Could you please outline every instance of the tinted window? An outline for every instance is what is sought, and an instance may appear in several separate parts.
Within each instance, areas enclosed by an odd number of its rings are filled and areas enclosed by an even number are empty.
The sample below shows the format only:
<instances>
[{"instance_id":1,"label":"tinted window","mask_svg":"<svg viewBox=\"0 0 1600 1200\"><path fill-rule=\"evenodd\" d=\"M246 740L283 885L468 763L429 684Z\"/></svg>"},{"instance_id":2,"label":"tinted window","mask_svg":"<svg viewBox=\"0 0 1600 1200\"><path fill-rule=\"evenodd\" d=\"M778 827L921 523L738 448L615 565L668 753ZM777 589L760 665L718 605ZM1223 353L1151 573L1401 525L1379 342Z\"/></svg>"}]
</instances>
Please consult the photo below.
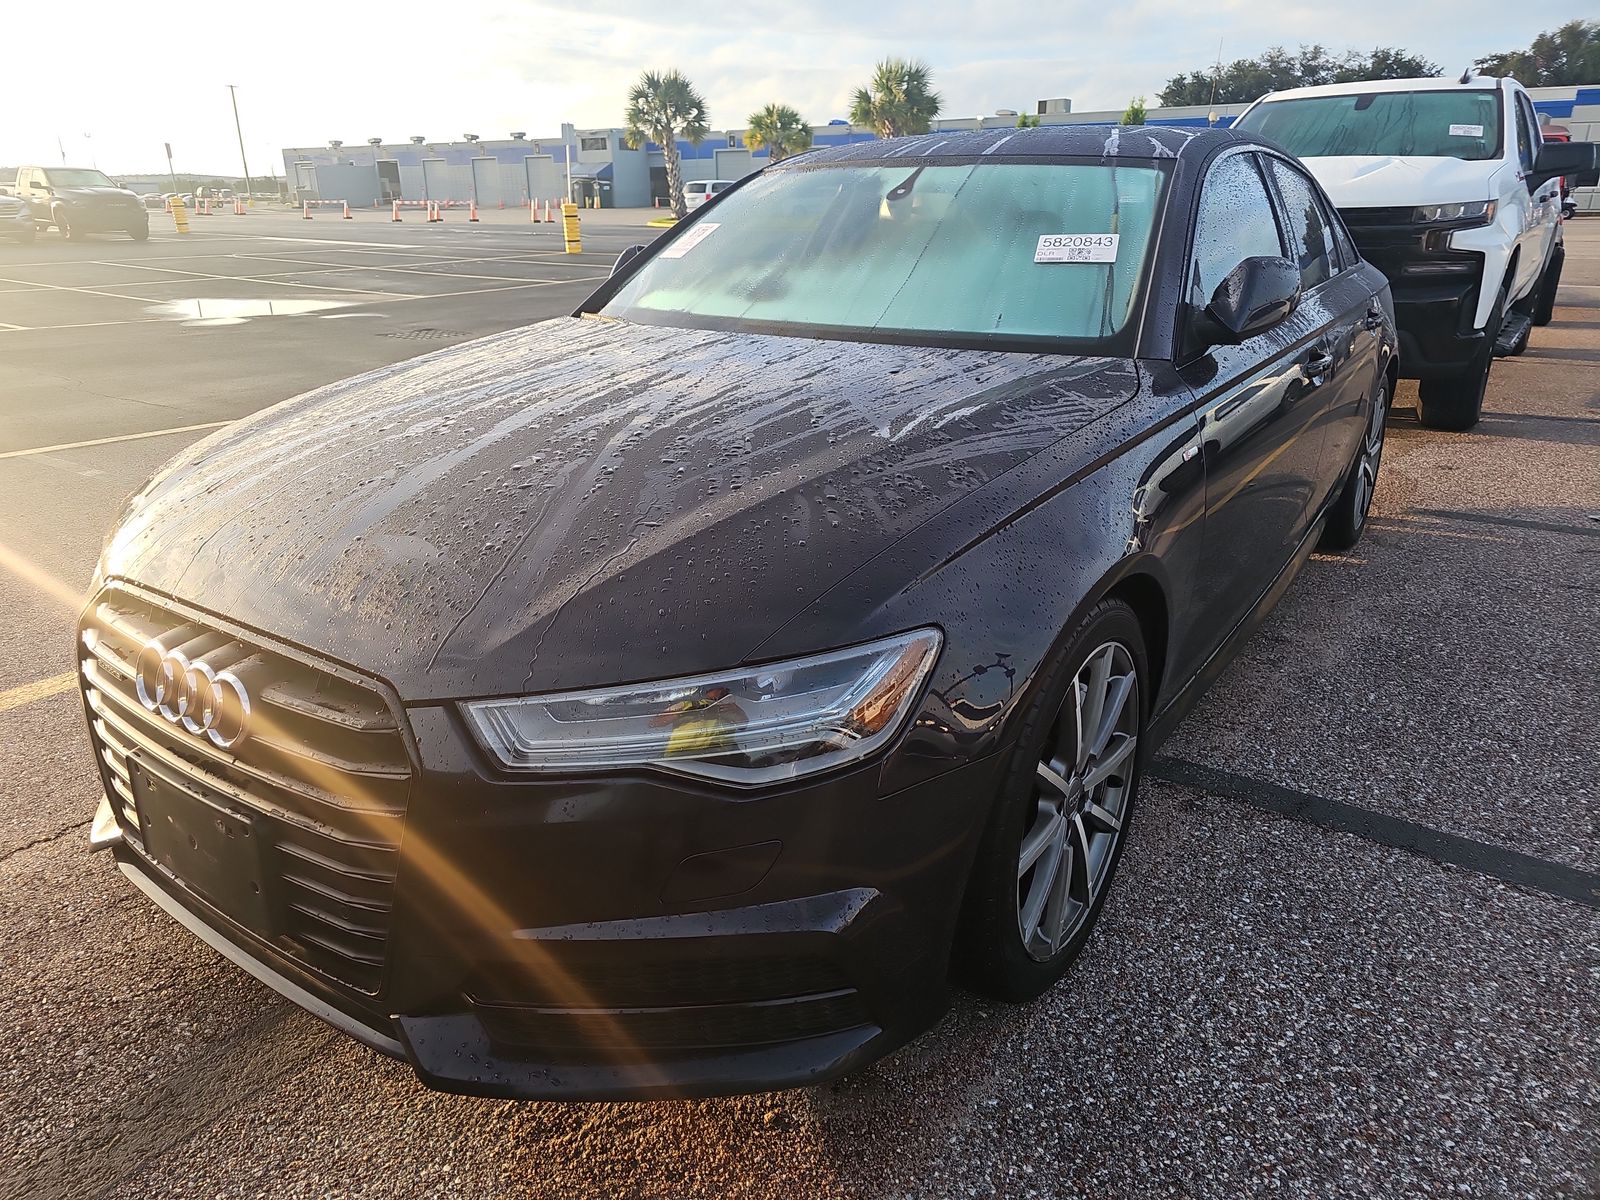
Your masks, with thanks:
<instances>
[{"instance_id":1,"label":"tinted window","mask_svg":"<svg viewBox=\"0 0 1600 1200\"><path fill-rule=\"evenodd\" d=\"M45 173L51 185L59 187L116 187L107 176L97 170L77 168L50 168Z\"/></svg>"},{"instance_id":2,"label":"tinted window","mask_svg":"<svg viewBox=\"0 0 1600 1200\"><path fill-rule=\"evenodd\" d=\"M1278 100L1254 106L1233 128L1264 136L1301 158L1323 156L1424 156L1479 160L1497 157L1500 145L1501 109L1497 93L1490 90L1445 90L1420 92L1386 92Z\"/></svg>"},{"instance_id":3,"label":"tinted window","mask_svg":"<svg viewBox=\"0 0 1600 1200\"><path fill-rule=\"evenodd\" d=\"M1127 324L1143 279L1166 173L1151 165L982 162L957 165L894 164L782 169L762 173L718 201L713 221L695 222L661 248L601 311L625 320L720 329L780 326L782 332L838 332L1097 341L1118 334Z\"/></svg>"},{"instance_id":4,"label":"tinted window","mask_svg":"<svg viewBox=\"0 0 1600 1200\"><path fill-rule=\"evenodd\" d=\"M1209 303L1221 281L1248 257L1280 257L1284 252L1279 237L1276 218L1253 155L1233 154L1218 161L1211 170L1202 193L1194 243L1190 305L1201 310Z\"/></svg>"},{"instance_id":5,"label":"tinted window","mask_svg":"<svg viewBox=\"0 0 1600 1200\"><path fill-rule=\"evenodd\" d=\"M1297 171L1276 158L1268 160L1284 203L1286 222L1286 235L1291 249L1289 256L1297 262L1301 271L1303 289L1309 291L1333 275L1331 255L1331 236L1321 204L1308 180Z\"/></svg>"},{"instance_id":6,"label":"tinted window","mask_svg":"<svg viewBox=\"0 0 1600 1200\"><path fill-rule=\"evenodd\" d=\"M1536 151L1540 138L1527 101L1518 95L1516 106L1516 121L1519 159L1522 169L1526 172L1533 168Z\"/></svg>"}]
</instances>

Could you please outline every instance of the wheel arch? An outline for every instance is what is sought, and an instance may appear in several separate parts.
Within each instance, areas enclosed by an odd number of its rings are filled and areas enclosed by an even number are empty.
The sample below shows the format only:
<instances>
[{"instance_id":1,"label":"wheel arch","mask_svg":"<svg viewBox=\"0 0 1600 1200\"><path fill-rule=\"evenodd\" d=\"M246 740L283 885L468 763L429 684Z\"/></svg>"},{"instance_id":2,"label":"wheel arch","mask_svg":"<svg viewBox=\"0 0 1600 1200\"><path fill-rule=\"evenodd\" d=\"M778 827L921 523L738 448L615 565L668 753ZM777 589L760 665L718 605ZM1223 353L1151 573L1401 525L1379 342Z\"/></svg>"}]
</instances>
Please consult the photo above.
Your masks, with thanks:
<instances>
[{"instance_id":1,"label":"wheel arch","mask_svg":"<svg viewBox=\"0 0 1600 1200\"><path fill-rule=\"evenodd\" d=\"M1119 577L1101 596L1105 599L1118 599L1128 604L1137 618L1144 636L1147 664L1151 677L1147 695L1147 716L1154 711L1165 679L1170 628L1170 609L1165 589L1154 575L1141 569Z\"/></svg>"}]
</instances>

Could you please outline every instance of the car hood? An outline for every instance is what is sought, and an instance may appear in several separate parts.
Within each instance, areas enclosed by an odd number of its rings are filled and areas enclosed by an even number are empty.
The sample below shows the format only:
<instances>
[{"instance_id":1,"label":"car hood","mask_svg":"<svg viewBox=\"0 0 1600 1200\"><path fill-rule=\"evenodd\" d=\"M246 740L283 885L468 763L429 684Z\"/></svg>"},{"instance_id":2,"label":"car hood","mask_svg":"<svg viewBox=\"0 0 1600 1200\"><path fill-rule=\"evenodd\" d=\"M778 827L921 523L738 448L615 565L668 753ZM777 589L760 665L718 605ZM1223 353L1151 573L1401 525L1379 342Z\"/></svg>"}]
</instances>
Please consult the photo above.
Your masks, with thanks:
<instances>
[{"instance_id":1,"label":"car hood","mask_svg":"<svg viewBox=\"0 0 1600 1200\"><path fill-rule=\"evenodd\" d=\"M1302 159L1338 208L1390 207L1467 202L1490 198L1489 180L1499 164L1496 160L1468 161L1445 157L1335 156Z\"/></svg>"},{"instance_id":2,"label":"car hood","mask_svg":"<svg viewBox=\"0 0 1600 1200\"><path fill-rule=\"evenodd\" d=\"M522 693L680 675L732 665L831 586L941 510L1123 402L1136 388L1136 367L1123 360L884 345L641 326L566 317L476 341L325 387L222 430L185 451L133 500L101 563L107 578L126 578L388 679L406 700Z\"/></svg>"},{"instance_id":3,"label":"car hood","mask_svg":"<svg viewBox=\"0 0 1600 1200\"><path fill-rule=\"evenodd\" d=\"M59 198L89 201L110 202L139 201L138 195L128 190L101 186L87 186L83 187L55 187L52 193Z\"/></svg>"}]
</instances>

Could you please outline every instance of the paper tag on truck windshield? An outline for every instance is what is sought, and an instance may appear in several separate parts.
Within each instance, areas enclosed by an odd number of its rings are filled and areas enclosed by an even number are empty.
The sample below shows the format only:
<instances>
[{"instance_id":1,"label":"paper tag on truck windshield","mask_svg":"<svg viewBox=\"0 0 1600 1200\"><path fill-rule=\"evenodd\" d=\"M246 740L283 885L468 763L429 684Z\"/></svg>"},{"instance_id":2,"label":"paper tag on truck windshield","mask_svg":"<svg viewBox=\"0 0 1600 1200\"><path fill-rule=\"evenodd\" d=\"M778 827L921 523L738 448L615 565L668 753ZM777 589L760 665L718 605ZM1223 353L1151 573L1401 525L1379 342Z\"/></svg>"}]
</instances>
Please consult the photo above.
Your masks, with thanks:
<instances>
[{"instance_id":1,"label":"paper tag on truck windshield","mask_svg":"<svg viewBox=\"0 0 1600 1200\"><path fill-rule=\"evenodd\" d=\"M1483 137L1484 127L1480 124L1451 124L1448 129L1449 136L1456 137Z\"/></svg>"},{"instance_id":2,"label":"paper tag on truck windshield","mask_svg":"<svg viewBox=\"0 0 1600 1200\"><path fill-rule=\"evenodd\" d=\"M661 251L659 257L664 258L678 258L682 257L720 227L720 223L702 221L686 232Z\"/></svg>"},{"instance_id":3,"label":"paper tag on truck windshield","mask_svg":"<svg viewBox=\"0 0 1600 1200\"><path fill-rule=\"evenodd\" d=\"M1116 261L1120 234L1071 234L1041 235L1038 240L1034 258L1034 263L1112 263Z\"/></svg>"}]
</instances>

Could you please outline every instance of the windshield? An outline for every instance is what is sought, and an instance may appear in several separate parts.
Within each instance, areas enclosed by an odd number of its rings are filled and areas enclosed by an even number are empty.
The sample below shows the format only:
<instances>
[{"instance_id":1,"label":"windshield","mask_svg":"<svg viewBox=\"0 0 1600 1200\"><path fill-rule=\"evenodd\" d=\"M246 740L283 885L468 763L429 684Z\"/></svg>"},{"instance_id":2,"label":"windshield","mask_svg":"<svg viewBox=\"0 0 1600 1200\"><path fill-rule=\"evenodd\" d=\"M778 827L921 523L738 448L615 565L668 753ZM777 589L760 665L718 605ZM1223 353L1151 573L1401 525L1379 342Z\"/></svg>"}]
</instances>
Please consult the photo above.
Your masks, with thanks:
<instances>
[{"instance_id":1,"label":"windshield","mask_svg":"<svg viewBox=\"0 0 1600 1200\"><path fill-rule=\"evenodd\" d=\"M1254 106L1233 127L1268 138L1299 157L1358 156L1423 156L1478 160L1494 158L1500 153L1501 123L1499 98L1493 90L1445 90L1410 92L1382 92L1270 101Z\"/></svg>"},{"instance_id":2,"label":"windshield","mask_svg":"<svg viewBox=\"0 0 1600 1200\"><path fill-rule=\"evenodd\" d=\"M603 315L648 323L883 338L938 335L972 339L1100 340L1116 334L1128 323L1146 266L1166 173L1150 165L1094 164L858 165L780 170L763 174L730 193L661 248L602 310Z\"/></svg>"},{"instance_id":3,"label":"windshield","mask_svg":"<svg viewBox=\"0 0 1600 1200\"><path fill-rule=\"evenodd\" d=\"M62 187L113 187L117 186L105 175L97 170L65 168L51 168L46 171L47 180L51 186Z\"/></svg>"}]
</instances>

